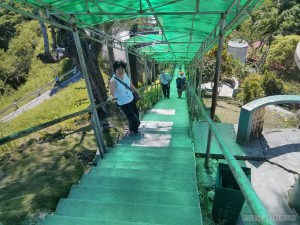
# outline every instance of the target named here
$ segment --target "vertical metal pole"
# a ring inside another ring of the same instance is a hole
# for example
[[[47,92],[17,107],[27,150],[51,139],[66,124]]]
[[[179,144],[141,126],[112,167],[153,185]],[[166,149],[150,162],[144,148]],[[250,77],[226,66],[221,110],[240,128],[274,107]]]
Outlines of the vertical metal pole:
[[[191,115],[192,117],[191,119],[193,122],[194,118],[194,114],[196,102],[195,96],[191,94]],[[192,68],[192,73],[194,74],[193,89],[195,91],[197,87],[196,88],[197,80],[197,75],[196,71],[198,71],[194,68],[196,68],[195,63]]]
[[[83,52],[82,49],[78,32],[76,24],[71,19],[71,23],[73,31],[73,35],[78,55],[82,71],[85,81],[92,110],[92,122],[96,139],[97,144],[100,152],[101,157],[103,158],[104,153],[106,152],[106,148],[104,144],[103,138],[102,136],[100,123],[97,110],[95,107],[95,100],[92,91],[91,84],[89,79],[86,65]]]
[[[156,71],[155,68],[156,70],[155,65],[155,60],[152,60],[152,69],[153,77],[153,81],[156,82]]]
[[[201,48],[200,62],[199,75],[198,91],[198,97],[201,98],[201,89],[202,81],[203,77],[202,79],[203,71],[203,59],[204,49],[204,45],[202,45]]]
[[[125,48],[126,59],[127,65],[127,69],[128,75],[130,78],[131,80],[131,71],[129,57],[128,50],[128,46],[126,43]]]
[[[214,79],[214,83],[212,101],[211,110],[211,114],[210,116],[212,121],[214,121],[215,111],[217,103],[218,91],[218,85],[220,77],[221,66],[222,60],[222,52],[223,48],[224,36],[223,31],[225,27],[226,17],[225,13],[221,15],[220,26],[219,37],[217,55],[216,62],[216,66]],[[210,127],[208,131],[208,136],[206,152],[205,167],[208,168],[209,166],[210,149],[211,145],[211,132]]]
[[[216,109],[218,93],[218,86],[220,77],[222,58],[222,54],[224,38],[223,30],[224,30],[226,20],[226,16],[227,15],[223,14],[221,16],[220,26],[219,37],[217,55],[216,62],[216,66],[214,78],[214,83],[213,92],[211,109],[211,113],[210,118],[211,116],[212,121],[214,121],[215,109]]]

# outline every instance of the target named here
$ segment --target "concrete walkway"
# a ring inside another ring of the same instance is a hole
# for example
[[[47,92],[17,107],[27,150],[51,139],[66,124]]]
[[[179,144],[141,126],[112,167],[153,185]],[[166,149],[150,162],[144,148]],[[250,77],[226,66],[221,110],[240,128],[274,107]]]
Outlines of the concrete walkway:
[[[238,145],[235,141],[236,138],[233,125],[229,124],[216,123],[217,128],[226,145],[239,160],[240,164],[244,164],[251,169],[251,182],[255,190],[269,213],[275,224],[293,225],[300,224],[300,218],[289,206],[287,195],[291,189],[300,173],[300,129],[273,129],[263,133],[262,137],[252,141],[246,146]],[[200,157],[204,157],[206,148],[207,124],[203,123],[194,123],[193,130],[194,141],[195,147],[195,151]],[[246,203],[238,222],[239,225],[246,224],[248,225],[257,224],[251,216],[253,215]],[[215,139],[213,137],[211,151],[212,157],[219,159],[218,162],[224,162],[222,153]],[[217,167],[217,162],[212,165]]]

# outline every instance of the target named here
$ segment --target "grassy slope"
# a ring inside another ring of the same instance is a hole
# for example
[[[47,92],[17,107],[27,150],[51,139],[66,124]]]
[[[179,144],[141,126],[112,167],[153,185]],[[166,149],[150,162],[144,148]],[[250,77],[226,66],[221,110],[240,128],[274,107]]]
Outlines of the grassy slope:
[[[69,190],[70,186],[78,181],[82,174],[88,167],[86,163],[92,160],[96,150],[93,132],[90,132],[91,128],[82,122],[87,120],[87,114],[84,117],[71,119],[1,147],[0,156],[0,221],[4,224],[22,224],[22,221],[27,220],[28,215],[38,213],[42,210],[54,210],[60,197],[66,196]],[[88,107],[87,95],[83,80],[62,91],[56,96],[46,101],[38,107],[21,115],[7,124],[1,124],[2,135],[17,131],[21,128],[25,128],[33,126]],[[29,224],[36,224],[31,221]],[[78,130],[73,133],[72,130]]]
[[[89,122],[89,114],[83,115],[60,123],[0,147],[0,224],[7,225],[40,224],[43,216],[49,212],[54,210],[58,202],[61,197],[66,197],[72,184],[77,183],[83,173],[89,170],[91,161],[93,161],[97,148],[93,131]],[[8,123],[0,124],[0,133],[1,137],[60,117],[86,108],[89,104],[86,88],[83,80],[79,82],[71,85],[37,107],[24,113]],[[119,134],[117,130],[112,128],[104,130],[103,134],[106,146],[111,146]],[[122,116],[116,107],[110,107],[114,112],[115,118],[106,118],[116,127],[120,127],[120,133],[124,124],[120,119]]]

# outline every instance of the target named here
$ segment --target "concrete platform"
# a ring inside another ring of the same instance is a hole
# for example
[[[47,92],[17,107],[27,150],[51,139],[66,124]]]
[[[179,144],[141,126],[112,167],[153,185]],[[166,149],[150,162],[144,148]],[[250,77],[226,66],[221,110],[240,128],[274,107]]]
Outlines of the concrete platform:
[[[241,165],[251,168],[251,182],[254,189],[262,201],[270,216],[276,225],[293,225],[300,224],[300,217],[289,205],[288,194],[300,173],[300,129],[274,129],[263,132],[262,137],[254,141],[246,148],[235,143],[235,137],[234,126],[229,124],[216,124],[222,135],[223,140],[232,151],[236,157],[243,159],[239,161]],[[245,203],[238,221],[237,225],[251,225],[258,224],[252,212],[246,203]],[[199,156],[205,154],[206,143],[194,137],[196,152]],[[211,157],[221,158],[222,153],[214,138]],[[207,124],[200,123],[197,128],[192,130],[199,132],[192,135],[207,135]],[[256,154],[261,157],[259,161],[248,160]],[[216,169],[218,163],[226,161],[219,159],[217,163],[214,159],[212,166]],[[214,182],[210,181],[209,185],[211,188]],[[227,130],[226,134],[222,132]]]
[[[236,125],[232,124],[220,123],[214,123],[225,144],[229,148],[236,159],[240,159],[247,160],[245,159],[259,160],[263,160],[264,158],[263,150],[259,139],[253,141],[247,146],[243,146],[237,143],[236,142]],[[208,130],[208,123],[204,122],[194,122],[192,130],[195,149],[195,153],[202,157],[204,157],[206,153],[207,142]],[[220,159],[224,158],[221,150],[214,136],[213,135],[211,145],[211,157],[216,159]]]

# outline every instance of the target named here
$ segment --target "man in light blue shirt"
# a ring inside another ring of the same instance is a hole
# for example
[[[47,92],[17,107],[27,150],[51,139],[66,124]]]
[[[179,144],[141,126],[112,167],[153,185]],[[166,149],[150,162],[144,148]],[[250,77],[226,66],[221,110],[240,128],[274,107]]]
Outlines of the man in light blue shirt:
[[[161,85],[162,86],[163,94],[165,98],[169,98],[170,96],[170,83],[171,79],[170,75],[163,70],[162,72],[161,70],[160,79],[159,77]]]

